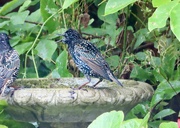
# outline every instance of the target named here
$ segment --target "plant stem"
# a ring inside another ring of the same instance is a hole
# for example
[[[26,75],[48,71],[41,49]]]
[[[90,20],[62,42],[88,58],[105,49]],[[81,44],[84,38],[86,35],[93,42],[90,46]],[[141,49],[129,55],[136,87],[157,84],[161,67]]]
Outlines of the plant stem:
[[[39,78],[39,75],[37,69],[36,63],[34,58],[34,54],[32,49],[33,49],[41,33],[43,28],[48,21],[55,15],[60,12],[62,12],[62,9],[60,9],[55,13],[53,14],[45,20],[45,21],[42,25],[34,41],[32,45],[25,55],[25,63],[24,74],[23,78],[26,77],[26,72],[27,58],[30,51],[32,51],[33,64],[34,64],[35,69],[37,78]]]

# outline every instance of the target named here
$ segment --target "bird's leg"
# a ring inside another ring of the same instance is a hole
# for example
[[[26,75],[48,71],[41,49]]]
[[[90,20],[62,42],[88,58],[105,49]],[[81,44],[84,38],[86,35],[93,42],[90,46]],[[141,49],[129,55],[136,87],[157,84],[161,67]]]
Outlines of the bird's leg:
[[[91,79],[89,75],[85,75],[88,80],[89,81],[85,83],[78,87],[79,90],[86,85],[91,82]]]
[[[85,75],[88,80],[89,81],[83,84],[77,88],[73,88],[72,87],[73,91],[69,91],[71,95],[71,99],[72,97],[74,100],[73,94],[75,93],[74,90],[81,90],[81,89],[85,91],[87,91],[87,89],[82,89],[82,87],[83,87],[87,84],[91,82],[91,78],[87,75]]]
[[[101,77],[98,82],[92,86],[95,88],[97,84],[98,85],[101,81],[102,82],[103,79]]]

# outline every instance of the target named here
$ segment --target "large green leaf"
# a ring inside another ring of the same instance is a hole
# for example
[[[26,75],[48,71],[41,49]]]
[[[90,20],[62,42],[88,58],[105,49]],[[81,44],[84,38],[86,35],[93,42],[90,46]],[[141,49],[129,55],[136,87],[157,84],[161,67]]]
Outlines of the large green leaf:
[[[178,126],[177,122],[164,122],[160,124],[159,128],[178,128]]]
[[[142,121],[139,127],[141,128],[145,128],[148,127],[148,123],[150,116],[150,112],[148,112]]]
[[[131,119],[124,121],[120,127],[118,128],[140,128],[141,123],[142,123],[143,119],[139,119],[135,118],[136,119]],[[141,127],[142,128],[147,128],[147,123],[145,127]],[[113,128],[113,127],[112,126],[112,128]]]
[[[137,1],[138,0],[108,0],[108,1],[105,8],[105,14],[103,15],[108,15],[116,12],[124,8],[130,4],[131,4]]]
[[[25,0],[13,0],[7,3],[1,8],[0,9],[0,15],[4,15],[10,12],[16,8],[24,3],[24,1],[27,1]]]
[[[179,30],[180,26],[180,15],[179,17],[180,11],[180,3],[178,3],[172,10],[170,14],[170,23],[171,29],[172,31],[179,41],[180,41],[180,28]]]
[[[0,128],[8,128],[8,127],[4,125],[0,125]]]
[[[168,100],[170,99],[175,95],[180,92],[180,87],[179,85],[180,81],[170,81],[170,82],[174,89],[172,89],[172,88],[167,81],[164,81],[160,83],[155,91],[154,95],[153,96],[151,102],[151,107],[152,107],[157,103],[162,100]]]
[[[170,2],[172,0],[152,0],[153,7],[158,7],[165,4]]]
[[[104,113],[95,119],[88,127],[89,128],[119,128],[121,124],[124,119],[124,115],[122,111],[110,111],[112,112],[108,112]]]
[[[116,21],[118,17],[118,14],[116,13],[105,16],[104,17],[105,7],[106,4],[104,2],[103,4],[99,6],[97,14],[98,14],[98,17],[106,23],[108,23],[112,25],[116,24]]]
[[[65,50],[62,52],[61,53],[56,60],[56,64],[58,71],[58,72],[61,78],[62,77],[72,77],[72,74],[68,71],[67,67],[68,59],[68,52]],[[57,76],[57,73],[53,74],[56,76]]]
[[[166,20],[167,20],[169,16],[171,11],[173,8],[174,7],[178,4],[178,1],[172,1],[167,4],[165,4],[157,8],[155,12],[153,14],[148,20],[148,27],[149,31],[151,31],[156,28],[161,28],[165,26],[166,24]]]
[[[42,39],[38,44],[35,49],[37,50],[37,54],[42,58],[45,60],[46,60],[50,61],[52,56],[55,51],[57,47],[57,43],[51,40]]]

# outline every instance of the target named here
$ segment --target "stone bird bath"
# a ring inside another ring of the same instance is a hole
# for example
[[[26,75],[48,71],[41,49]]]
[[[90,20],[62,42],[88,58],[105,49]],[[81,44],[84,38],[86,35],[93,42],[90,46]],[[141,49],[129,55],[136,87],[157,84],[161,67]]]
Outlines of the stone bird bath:
[[[126,114],[132,108],[139,103],[147,100],[151,98],[153,94],[152,86],[143,82],[139,82],[130,80],[121,80],[124,86],[125,87],[121,87],[112,82],[107,81],[105,80],[99,84],[98,84],[96,89],[91,88],[86,86],[83,90],[76,90],[72,91],[71,87],[77,86],[82,84],[87,81],[86,78],[72,78],[50,79],[41,79],[29,79],[17,80],[13,85],[23,86],[24,88],[15,91],[13,95],[5,97],[9,104],[6,110],[12,117],[16,120],[27,122],[38,122],[40,128],[83,128],[87,127],[89,123],[93,121],[96,117],[105,112],[108,112],[114,110],[122,110]],[[94,78],[89,86],[99,80]]]

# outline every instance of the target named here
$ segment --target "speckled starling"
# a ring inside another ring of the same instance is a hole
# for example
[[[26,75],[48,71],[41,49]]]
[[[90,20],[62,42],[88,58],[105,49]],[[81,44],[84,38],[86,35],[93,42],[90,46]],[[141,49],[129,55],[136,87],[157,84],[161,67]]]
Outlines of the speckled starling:
[[[87,84],[91,82],[91,80],[90,76],[95,77],[100,79],[95,85],[94,83],[94,87],[104,79],[115,82],[119,85],[122,86],[122,85],[117,79],[111,71],[109,66],[108,64],[102,56],[99,50],[90,42],[82,38],[80,34],[76,31],[72,29],[68,29],[62,36],[64,36],[64,37],[61,41],[68,45],[68,50],[79,70],[85,75],[88,80],[89,81],[85,83],[78,88],[79,89],[80,89]]]
[[[0,33],[0,92],[2,96],[4,92],[7,87],[11,85],[11,83],[15,81],[20,65],[20,61],[18,53],[11,47],[9,43],[9,39],[7,35],[8,34],[2,33]]]

